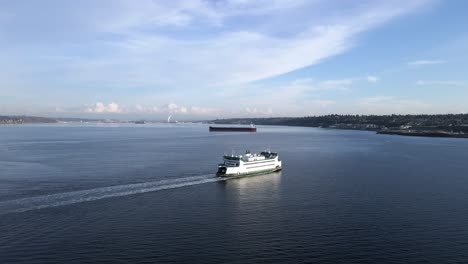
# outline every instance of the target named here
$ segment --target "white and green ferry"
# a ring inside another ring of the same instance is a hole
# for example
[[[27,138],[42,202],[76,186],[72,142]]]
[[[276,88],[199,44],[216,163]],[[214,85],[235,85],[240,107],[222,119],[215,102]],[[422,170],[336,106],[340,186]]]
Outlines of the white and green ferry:
[[[282,166],[282,162],[279,159],[278,153],[268,151],[262,152],[259,154],[251,154],[249,150],[243,155],[223,155],[223,163],[219,164],[218,167],[217,176],[222,177],[242,176],[246,175],[261,174],[273,172],[281,170]]]

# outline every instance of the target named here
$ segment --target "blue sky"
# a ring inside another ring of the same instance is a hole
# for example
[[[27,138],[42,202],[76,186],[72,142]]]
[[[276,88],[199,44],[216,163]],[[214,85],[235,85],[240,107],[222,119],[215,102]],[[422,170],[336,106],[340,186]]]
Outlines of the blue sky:
[[[364,114],[468,113],[468,78],[466,74],[468,54],[467,1],[416,0],[368,1],[291,0],[161,1],[142,0],[138,1],[0,1],[0,114],[29,114],[51,116],[107,117],[124,118],[163,118],[172,114],[180,120],[228,117],[286,116],[320,115],[329,113]]]

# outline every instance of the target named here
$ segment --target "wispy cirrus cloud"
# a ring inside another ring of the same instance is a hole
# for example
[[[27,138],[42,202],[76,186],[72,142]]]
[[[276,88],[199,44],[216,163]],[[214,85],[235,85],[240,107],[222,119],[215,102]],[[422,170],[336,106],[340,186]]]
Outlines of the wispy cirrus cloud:
[[[8,70],[9,76],[25,77],[21,87],[12,87],[11,91],[35,88],[65,91],[66,98],[70,103],[85,104],[71,99],[78,95],[84,100],[117,90],[119,95],[111,99],[119,102],[118,106],[101,103],[88,107],[89,113],[124,113],[130,111],[136,112],[167,113],[172,111],[180,113],[199,112],[210,114],[219,108],[226,112],[231,110],[213,94],[230,94],[237,101],[243,101],[242,105],[232,106],[240,111],[246,107],[261,109],[268,109],[267,105],[287,101],[296,106],[297,112],[304,106],[297,103],[301,97],[315,91],[349,90],[354,80],[349,79],[317,81],[301,80],[278,88],[276,93],[267,97],[244,97],[240,91],[248,89],[254,81],[263,80],[320,63],[327,59],[344,53],[353,48],[361,33],[374,29],[392,20],[419,10],[434,0],[365,1],[348,3],[345,9],[340,1],[273,0],[247,1],[230,0],[220,1],[160,1],[142,0],[137,2],[120,0],[86,1],[64,3],[59,1],[43,3],[33,2],[27,5],[20,5],[13,1],[1,6],[5,13],[15,12],[15,16],[8,19],[8,24],[0,24],[3,41],[0,41],[1,55],[7,55],[7,60],[0,61],[0,70]],[[322,106],[332,106],[332,99],[311,97]],[[205,105],[198,108],[183,106],[163,105],[169,101],[182,102],[186,105]],[[133,104],[129,101],[142,102],[139,108],[126,106]],[[159,95],[169,91],[174,95],[164,99]],[[372,83],[379,80],[374,76],[366,79]],[[152,95],[153,101],[149,102],[148,95]]]
[[[333,80],[326,80],[322,81],[317,84],[318,89],[337,89],[346,90],[352,85],[353,81],[352,79],[337,79]]]
[[[417,60],[415,61],[408,62],[408,65],[411,66],[421,66],[426,65],[443,64],[447,62],[444,60]]]
[[[353,79],[338,79],[322,80],[318,80],[311,78],[304,78],[302,79],[297,79],[292,81],[284,86],[285,89],[292,90],[314,91],[323,90],[348,90],[353,83]]]
[[[76,35],[101,36],[101,40],[69,45],[66,39],[61,40],[64,46],[60,49],[50,49],[45,46],[38,45],[41,54],[51,57],[67,57],[67,60],[35,61],[40,65],[55,65],[65,72],[62,78],[64,82],[115,82],[123,86],[142,85],[170,85],[180,87],[198,82],[202,86],[239,84],[274,76],[319,63],[324,59],[343,53],[352,47],[356,36],[360,33],[378,26],[394,18],[411,12],[427,2],[420,0],[400,1],[399,5],[381,2],[357,3],[349,11],[332,9],[333,5],[326,5],[319,1],[262,1],[258,2],[230,1],[217,2],[199,1],[180,1],[162,2],[145,0],[137,3],[130,1],[85,1],[79,5],[62,6],[64,18],[61,25],[82,25],[82,30],[77,29]],[[286,36],[278,35],[276,23],[267,23],[260,17],[267,17],[270,21],[287,22],[288,26]],[[247,27],[240,23],[244,18],[257,22]],[[204,33],[192,35],[196,27]],[[87,11],[83,20],[76,14]],[[73,48],[79,48],[80,52],[73,52]],[[293,15],[298,22],[290,21]],[[48,23],[47,19],[36,23]],[[92,56],[99,50],[105,51]],[[57,30],[65,30],[54,25]],[[71,73],[80,72],[79,76]]]
[[[125,38],[115,44],[122,56],[122,62],[116,61],[118,65],[122,63],[130,63],[137,70],[147,72],[146,68],[156,69],[160,74],[157,76],[174,76],[170,79],[174,85],[185,85],[195,83],[211,86],[241,84],[278,75],[319,63],[325,59],[342,53],[353,47],[354,39],[359,33],[373,28],[394,18],[405,14],[425,3],[425,1],[406,1],[401,3],[404,8],[378,3],[356,6],[353,12],[340,12],[342,16],[331,16],[330,19],[315,13],[318,22],[310,23],[302,10],[313,10],[321,7],[320,2],[296,1],[289,3],[282,1],[274,1],[270,4],[227,1],[215,6],[204,4],[180,5],[175,10],[183,10],[192,17],[191,23],[201,22],[198,13],[211,14],[223,23],[230,23],[234,20],[249,18],[253,19],[260,14],[281,21],[291,21],[289,17],[282,14],[286,7],[302,21],[300,29],[293,26],[288,29],[287,37],[282,37],[276,33],[274,28],[267,25],[260,27],[238,27],[227,31],[222,30],[202,38],[189,39],[157,34],[149,34],[141,32],[128,34],[124,33]],[[156,80],[149,80],[157,83],[160,77]],[[140,58],[137,62],[134,58]]]
[[[306,1],[300,0],[287,1],[279,0],[267,1],[269,0],[247,1],[227,0],[214,2],[201,0],[181,1],[163,1],[141,0],[137,5],[131,1],[110,1],[111,5],[106,1],[102,1],[107,8],[95,13],[95,18],[106,23],[96,24],[97,30],[119,33],[130,33],[136,30],[167,28],[174,27],[180,29],[184,29],[192,27],[196,24],[205,27],[209,26],[218,27],[223,27],[230,19],[242,16],[253,17],[267,15],[277,12],[283,12],[306,5]]]
[[[468,81],[452,80],[418,80],[417,82],[416,80],[416,85],[422,85],[420,86],[427,85],[446,86],[463,86],[468,87]]]

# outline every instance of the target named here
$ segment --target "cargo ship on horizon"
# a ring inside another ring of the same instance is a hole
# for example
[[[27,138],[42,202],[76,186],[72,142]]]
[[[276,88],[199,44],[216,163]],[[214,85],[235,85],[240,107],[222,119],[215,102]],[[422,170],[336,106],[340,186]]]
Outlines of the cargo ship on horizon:
[[[245,126],[209,126],[209,131],[212,132],[255,132],[257,131],[256,127],[252,124],[251,125],[247,127]]]

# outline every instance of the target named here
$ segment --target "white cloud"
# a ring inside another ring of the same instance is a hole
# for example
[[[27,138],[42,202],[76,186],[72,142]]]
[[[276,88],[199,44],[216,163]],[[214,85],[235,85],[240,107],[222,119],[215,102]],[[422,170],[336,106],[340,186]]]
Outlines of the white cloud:
[[[174,103],[170,103],[168,104],[163,106],[163,107],[157,109],[160,109],[159,112],[174,114],[178,113],[179,114],[185,114],[192,113],[192,108],[187,107],[185,106],[181,106]],[[198,109],[197,107],[196,109]]]
[[[173,103],[169,103],[171,104],[166,104],[168,105],[163,106],[163,111],[170,113],[175,113],[180,112],[180,108],[177,104]]]
[[[179,111],[182,113],[187,113],[188,111],[189,110],[185,107],[180,107]]]
[[[117,104],[113,102],[108,104],[107,105],[101,102],[97,102],[93,107],[90,107],[85,110],[86,112],[93,113],[118,113],[122,112],[122,108]]]
[[[193,115],[200,115],[211,116],[216,115],[220,113],[219,109],[203,107],[195,106],[183,106],[173,103],[166,104],[162,106],[146,106],[139,104],[132,107],[121,106],[116,103],[105,104],[101,102],[97,102],[93,107],[87,107],[84,111],[88,113],[111,113],[134,114],[152,114],[165,115],[170,114]],[[56,108],[63,112],[68,112],[62,108]]]
[[[440,60],[416,60],[418,61],[414,61],[408,62],[409,67],[410,66],[415,66],[428,65],[441,64],[446,63],[446,61]]]
[[[367,76],[367,81],[370,83],[375,83],[379,81],[380,79],[379,77],[375,76]]]

